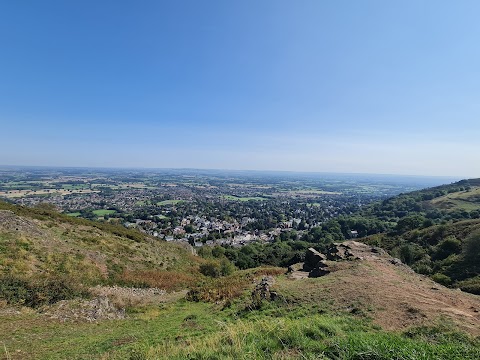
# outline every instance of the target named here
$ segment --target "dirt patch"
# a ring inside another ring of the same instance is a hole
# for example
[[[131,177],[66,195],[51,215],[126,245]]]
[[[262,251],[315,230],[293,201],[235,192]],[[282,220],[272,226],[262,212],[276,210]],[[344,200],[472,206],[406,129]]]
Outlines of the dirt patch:
[[[19,216],[8,210],[0,210],[0,230],[10,232],[15,232],[24,233],[33,236],[40,237],[45,236],[46,233],[33,221]]]
[[[426,277],[415,273],[407,266],[380,250],[355,241],[344,242],[348,247],[355,260],[327,261],[330,274],[317,279],[305,279],[293,281],[284,281],[276,285],[276,290],[281,294],[285,293],[293,301],[300,302],[305,301],[329,304],[335,310],[355,312],[361,312],[373,318],[375,323],[388,330],[396,330],[438,321],[450,321],[456,324],[462,329],[474,335],[480,335],[480,297],[457,290],[449,289],[438,284]],[[291,278],[296,279],[303,277],[293,273]]]

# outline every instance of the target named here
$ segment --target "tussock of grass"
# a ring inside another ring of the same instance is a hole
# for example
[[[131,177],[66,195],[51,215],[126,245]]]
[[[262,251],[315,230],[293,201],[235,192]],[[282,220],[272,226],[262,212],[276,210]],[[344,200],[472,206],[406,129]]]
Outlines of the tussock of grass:
[[[275,276],[282,275],[286,273],[286,269],[285,268],[277,267],[260,267],[253,270],[253,274],[256,276]]]

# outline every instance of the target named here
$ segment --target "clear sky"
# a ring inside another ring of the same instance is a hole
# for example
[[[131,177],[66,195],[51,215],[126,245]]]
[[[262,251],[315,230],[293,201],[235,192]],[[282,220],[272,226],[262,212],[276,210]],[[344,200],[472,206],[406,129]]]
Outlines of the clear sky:
[[[389,1],[302,0],[134,1],[0,0],[0,164],[121,167],[178,167],[407,174],[480,177],[480,1],[415,0]]]

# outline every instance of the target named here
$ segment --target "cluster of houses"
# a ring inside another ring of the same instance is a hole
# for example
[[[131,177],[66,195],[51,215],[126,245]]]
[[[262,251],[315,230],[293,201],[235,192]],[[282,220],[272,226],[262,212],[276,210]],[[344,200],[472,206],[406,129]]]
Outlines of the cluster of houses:
[[[196,247],[208,246],[225,245],[240,247],[255,242],[270,242],[283,231],[288,231],[292,226],[292,224],[300,222],[300,219],[293,219],[280,224],[278,228],[266,232],[262,232],[257,230],[251,231],[244,230],[243,227],[256,219],[245,217],[239,221],[235,220],[231,222],[215,219],[206,219],[205,217],[193,216],[187,216],[181,220],[180,225],[173,228],[164,229],[160,229],[154,221],[137,219],[134,223],[125,223],[124,225],[128,227],[136,227],[144,232],[169,242],[186,242]]]

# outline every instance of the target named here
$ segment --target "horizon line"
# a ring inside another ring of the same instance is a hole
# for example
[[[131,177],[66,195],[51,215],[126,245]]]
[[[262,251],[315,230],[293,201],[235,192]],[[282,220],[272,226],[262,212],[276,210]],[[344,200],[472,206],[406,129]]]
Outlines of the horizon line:
[[[353,175],[362,176],[371,175],[395,177],[393,176],[404,177],[435,178],[458,179],[463,180],[475,178],[476,177],[464,176],[440,175],[390,174],[386,173],[339,172],[329,171],[309,171],[287,170],[269,170],[247,169],[207,168],[181,167],[176,168],[170,167],[136,167],[126,166],[122,167],[116,166],[74,166],[52,165],[14,165],[0,164],[0,168],[11,168],[15,167],[20,168],[45,168],[68,169],[83,169],[128,170],[176,170],[180,171],[184,170],[187,171],[214,171],[237,172],[254,172],[277,173],[304,174],[314,174],[337,175]]]

